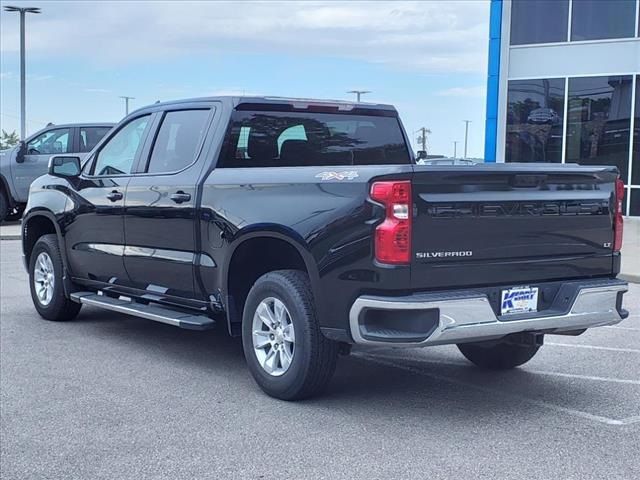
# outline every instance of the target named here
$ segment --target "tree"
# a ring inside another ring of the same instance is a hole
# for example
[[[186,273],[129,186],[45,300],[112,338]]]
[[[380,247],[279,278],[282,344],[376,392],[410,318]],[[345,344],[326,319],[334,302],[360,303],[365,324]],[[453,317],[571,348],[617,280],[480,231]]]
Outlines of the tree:
[[[7,133],[3,128],[2,133],[0,137],[0,150],[8,149],[18,144],[19,142],[19,138],[15,130],[11,133]]]

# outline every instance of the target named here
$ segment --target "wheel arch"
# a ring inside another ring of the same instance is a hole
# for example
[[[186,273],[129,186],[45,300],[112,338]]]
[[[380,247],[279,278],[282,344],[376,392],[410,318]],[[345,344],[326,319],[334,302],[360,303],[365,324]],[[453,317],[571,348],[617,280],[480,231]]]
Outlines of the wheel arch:
[[[66,272],[67,268],[67,261],[65,244],[61,229],[54,214],[47,210],[42,209],[29,212],[24,217],[22,221],[22,246],[25,262],[25,266],[29,265],[31,253],[35,244],[40,237],[47,234],[56,234],[57,236],[63,264]]]
[[[316,263],[304,239],[295,232],[285,227],[273,225],[263,227],[246,230],[231,243],[222,270],[222,288],[229,331],[232,335],[238,334],[246,295],[253,284],[261,275],[270,271],[282,269],[293,269],[302,270],[309,275],[314,297],[317,301],[319,275]],[[242,264],[243,268],[241,274],[233,274],[238,271]],[[264,256],[264,252],[269,252],[269,257]],[[249,262],[249,268],[244,262]]]

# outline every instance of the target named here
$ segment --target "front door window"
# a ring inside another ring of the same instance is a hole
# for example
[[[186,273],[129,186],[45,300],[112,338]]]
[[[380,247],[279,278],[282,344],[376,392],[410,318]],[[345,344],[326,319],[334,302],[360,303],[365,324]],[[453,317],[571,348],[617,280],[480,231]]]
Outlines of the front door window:
[[[122,128],[112,137],[108,140],[98,153],[93,171],[93,175],[103,176],[128,174],[132,171],[134,160],[142,146],[142,140],[146,128],[150,120],[150,115],[146,115],[138,118],[131,121]]]
[[[70,128],[62,128],[47,131],[39,135],[27,143],[27,155],[53,155],[69,153],[70,151]]]

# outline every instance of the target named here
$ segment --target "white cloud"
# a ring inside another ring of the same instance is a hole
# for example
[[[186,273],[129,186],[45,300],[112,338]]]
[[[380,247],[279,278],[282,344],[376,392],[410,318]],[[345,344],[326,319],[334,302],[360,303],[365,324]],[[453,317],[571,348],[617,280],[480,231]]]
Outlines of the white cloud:
[[[435,93],[439,96],[452,97],[484,97],[486,93],[486,88],[483,84],[479,86],[465,87],[454,87],[443,90]]]
[[[169,59],[192,53],[202,55],[203,61],[211,61],[215,54],[251,53],[315,56],[321,55],[361,60],[410,71],[433,73],[466,72],[484,72],[488,31],[488,1],[482,0],[417,2],[127,2],[46,2],[41,15],[29,17],[28,47],[30,54],[44,56],[72,50],[74,57],[99,64],[117,65],[148,59]],[[18,48],[17,22],[13,15],[2,15],[2,52],[15,52]]]

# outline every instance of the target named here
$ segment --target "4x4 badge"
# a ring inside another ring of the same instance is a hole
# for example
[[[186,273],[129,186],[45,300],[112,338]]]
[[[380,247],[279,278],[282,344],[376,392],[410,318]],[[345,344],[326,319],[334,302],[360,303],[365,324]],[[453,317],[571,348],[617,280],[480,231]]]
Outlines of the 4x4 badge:
[[[314,177],[324,180],[322,181],[333,180],[352,180],[359,176],[357,171],[343,171],[339,172],[321,172]]]

